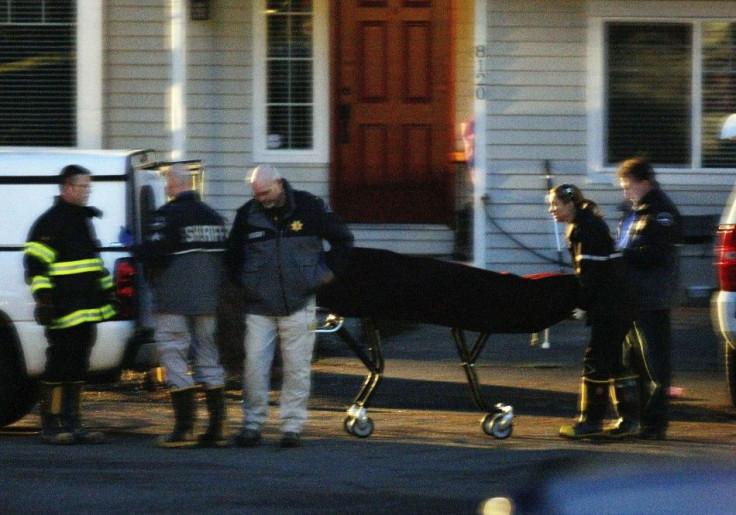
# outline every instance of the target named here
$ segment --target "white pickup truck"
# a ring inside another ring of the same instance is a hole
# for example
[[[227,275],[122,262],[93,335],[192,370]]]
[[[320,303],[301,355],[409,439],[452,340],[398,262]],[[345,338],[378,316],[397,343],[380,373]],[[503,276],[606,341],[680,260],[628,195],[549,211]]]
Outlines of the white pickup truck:
[[[93,220],[101,255],[108,269],[113,272],[117,293],[122,305],[121,313],[113,320],[98,324],[98,336],[91,356],[90,373],[114,377],[123,367],[141,370],[153,365],[150,315],[146,289],[139,268],[130,257],[129,246],[141,239],[141,230],[151,212],[166,200],[162,170],[169,164],[156,161],[153,150],[83,150],[22,147],[0,149],[0,197],[2,201],[2,215],[0,219],[0,354],[0,428],[21,418],[32,409],[37,399],[37,386],[45,365],[47,343],[43,328],[34,321],[34,300],[24,280],[23,251],[28,232],[36,218],[52,205],[55,196],[59,194],[58,175],[63,166],[77,164],[91,170],[93,186],[88,204],[103,210],[102,218]]]

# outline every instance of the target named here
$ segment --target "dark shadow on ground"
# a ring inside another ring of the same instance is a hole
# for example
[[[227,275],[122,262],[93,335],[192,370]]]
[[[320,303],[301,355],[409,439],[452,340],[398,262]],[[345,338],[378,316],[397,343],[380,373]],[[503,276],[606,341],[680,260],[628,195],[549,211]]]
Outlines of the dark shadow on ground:
[[[457,382],[388,378],[384,377],[370,401],[368,408],[458,411],[485,411],[474,405],[469,385]],[[530,388],[486,385],[481,385],[481,395],[489,407],[499,402],[512,405],[517,413],[534,416],[573,417],[577,415],[578,398],[576,394],[563,392]],[[348,409],[363,381],[355,375],[315,372],[312,386],[313,400],[330,407]],[[672,403],[670,421],[685,421],[720,422],[736,420],[736,412],[728,407],[706,408],[676,401]],[[487,374],[483,374],[482,381],[490,380]]]

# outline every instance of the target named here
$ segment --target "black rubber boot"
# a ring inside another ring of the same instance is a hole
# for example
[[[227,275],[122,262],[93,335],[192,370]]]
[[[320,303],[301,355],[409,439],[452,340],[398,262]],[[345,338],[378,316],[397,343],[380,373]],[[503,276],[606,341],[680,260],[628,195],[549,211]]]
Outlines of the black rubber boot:
[[[96,444],[105,442],[105,436],[102,432],[96,431],[89,431],[83,427],[81,413],[81,399],[85,384],[84,382],[74,382],[72,383],[64,383],[62,386],[63,391],[62,400],[62,413],[67,425],[71,430],[75,443],[88,444]]]
[[[226,419],[226,410],[224,394],[224,386],[219,386],[205,389],[206,403],[209,416],[209,424],[206,432],[198,437],[198,445],[205,447],[228,447],[229,443],[225,429]]]
[[[74,437],[71,430],[66,424],[62,416],[62,400],[63,396],[62,383],[41,382],[41,403],[40,407],[41,415],[41,429],[39,436],[43,442],[58,445],[66,445],[75,443]]]
[[[640,387],[640,404],[642,405],[641,416],[641,425],[640,436],[642,439],[655,440],[665,440],[668,426],[668,421],[669,401],[667,398],[667,388],[662,385],[657,385],[656,389],[649,388],[646,395],[641,395],[642,390]]]
[[[565,425],[560,428],[559,435],[564,438],[577,439],[602,437],[604,435],[602,422],[607,410],[609,401],[609,381],[594,381],[584,378],[581,383],[580,404],[580,414],[579,421],[574,425]]]
[[[623,379],[616,379],[611,387],[611,395],[614,401],[614,407],[619,418],[612,426],[606,429],[606,436],[610,438],[620,439],[638,436],[640,432],[640,413],[639,390],[638,378],[632,377]]]
[[[632,352],[632,363],[633,372],[639,375],[638,390],[640,409],[640,432],[639,436],[643,439],[651,439],[660,440],[665,438],[668,422],[668,400],[666,395],[667,385],[656,382],[652,375],[652,371],[646,339],[635,323],[634,328],[627,334],[626,343],[628,347]]]
[[[171,391],[170,395],[175,417],[175,425],[173,431],[168,435],[163,435],[157,439],[157,446],[165,448],[184,448],[197,446],[197,440],[194,436],[193,432],[195,419],[196,402],[195,395],[196,390],[193,386],[182,390]]]

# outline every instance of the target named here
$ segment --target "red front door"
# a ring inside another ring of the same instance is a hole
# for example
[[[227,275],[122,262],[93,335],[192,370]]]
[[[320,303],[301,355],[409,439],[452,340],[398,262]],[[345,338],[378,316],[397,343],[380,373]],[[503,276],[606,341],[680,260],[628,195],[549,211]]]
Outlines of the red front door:
[[[453,100],[452,87],[450,0],[339,0],[332,5],[333,78],[334,94],[333,122],[332,205],[349,222],[448,223],[452,220],[453,198],[451,175],[447,157],[451,149]]]

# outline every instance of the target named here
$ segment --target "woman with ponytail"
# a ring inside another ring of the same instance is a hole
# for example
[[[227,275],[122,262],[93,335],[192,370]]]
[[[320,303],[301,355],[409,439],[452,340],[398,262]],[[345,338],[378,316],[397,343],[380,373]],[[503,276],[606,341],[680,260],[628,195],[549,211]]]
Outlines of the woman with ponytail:
[[[580,297],[573,315],[579,319],[584,318],[591,328],[590,339],[584,355],[580,399],[580,417],[575,425],[565,425],[560,428],[560,436],[573,439],[602,437],[621,438],[636,435],[639,431],[638,379],[624,362],[623,343],[633,324],[636,314],[636,300],[626,275],[621,254],[616,249],[614,241],[597,205],[584,197],[580,189],[572,184],[564,184],[550,190],[550,211],[556,221],[568,223],[567,241],[576,275],[580,284]],[[613,426],[603,429],[603,421],[611,397],[619,418]]]

